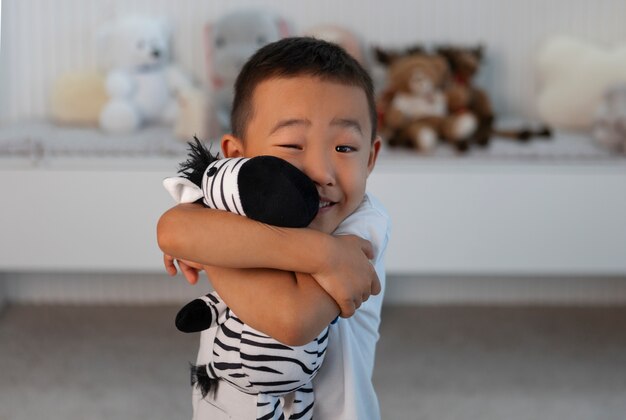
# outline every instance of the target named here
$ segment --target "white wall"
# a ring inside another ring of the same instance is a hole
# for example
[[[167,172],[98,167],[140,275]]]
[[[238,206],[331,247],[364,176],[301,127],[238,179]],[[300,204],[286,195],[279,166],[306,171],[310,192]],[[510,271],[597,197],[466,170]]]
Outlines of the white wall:
[[[548,35],[564,33],[576,35],[600,42],[613,43],[626,40],[626,28],[623,24],[626,2],[615,0],[526,0],[503,1],[489,0],[462,1],[344,0],[340,2],[329,0],[308,1],[266,0],[197,1],[193,0],[3,0],[2,7],[0,74],[0,122],[10,122],[25,118],[44,117],[47,113],[47,99],[52,80],[65,71],[91,69],[97,65],[92,36],[94,29],[112,16],[127,13],[146,13],[169,16],[177,28],[175,46],[180,64],[199,79],[204,79],[204,67],[201,39],[203,25],[234,9],[253,6],[268,7],[292,20],[296,28],[302,30],[319,23],[338,23],[360,32],[367,41],[386,46],[400,46],[417,42],[483,42],[487,46],[488,62],[481,79],[488,87],[501,114],[512,114],[530,118],[534,116],[532,103],[535,82],[532,76],[532,56],[539,42]],[[11,301],[134,301],[149,302],[170,298],[182,300],[202,289],[187,288],[180,277],[170,283],[163,275],[99,273],[72,273],[0,272],[0,305],[3,297]],[[391,301],[429,302],[466,300],[509,301],[519,300],[542,301],[547,296],[558,302],[588,300],[593,302],[626,301],[623,279],[610,278],[603,281],[587,281],[579,279],[550,281],[548,289],[540,287],[543,280],[518,278],[513,281],[499,282],[491,278],[455,279],[428,277],[418,281],[408,276],[389,282],[388,297]],[[594,221],[600,219],[590,206],[582,209]],[[449,173],[448,168],[438,168],[439,173]],[[608,238],[616,241],[620,238],[614,234]],[[611,256],[620,251],[613,247]],[[0,229],[0,240],[5,232]]]
[[[269,8],[292,21],[296,29],[302,30],[320,23],[336,23],[358,31],[368,42],[386,46],[402,46],[417,42],[449,42],[466,43],[482,42],[487,46],[488,63],[481,78],[491,93],[499,114],[531,118],[535,116],[532,99],[536,87],[532,74],[532,58],[539,41],[552,34],[570,34],[605,43],[614,43],[626,40],[626,2],[618,0],[515,0],[509,1],[487,0],[440,0],[436,1],[376,0],[310,1],[268,0],[197,1],[193,0],[4,0],[2,17],[2,58],[0,70],[0,123],[31,117],[44,117],[47,113],[47,98],[52,81],[65,71],[95,68],[96,54],[94,50],[93,32],[100,24],[111,17],[128,13],[142,13],[168,16],[175,24],[175,48],[180,64],[201,81],[205,77],[201,38],[203,25],[232,10],[248,7]]]

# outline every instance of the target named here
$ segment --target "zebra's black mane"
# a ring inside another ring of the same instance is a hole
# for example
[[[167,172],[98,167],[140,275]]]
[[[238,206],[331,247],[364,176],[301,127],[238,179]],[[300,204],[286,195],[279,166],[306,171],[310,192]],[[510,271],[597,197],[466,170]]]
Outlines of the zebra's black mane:
[[[202,179],[204,172],[211,163],[219,159],[219,153],[213,156],[210,152],[200,140],[194,135],[194,142],[188,142],[189,148],[188,159],[184,162],[180,164],[178,172],[185,178],[186,178],[198,186],[201,186]]]

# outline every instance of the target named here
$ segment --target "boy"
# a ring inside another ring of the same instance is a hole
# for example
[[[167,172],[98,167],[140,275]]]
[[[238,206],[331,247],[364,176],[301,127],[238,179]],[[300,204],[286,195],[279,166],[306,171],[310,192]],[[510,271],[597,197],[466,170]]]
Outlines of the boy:
[[[302,345],[312,340],[340,314],[342,318],[330,330],[329,344],[324,363],[313,381],[316,395],[314,419],[379,419],[379,408],[371,381],[382,299],[381,286],[384,282],[383,257],[389,233],[388,217],[378,202],[365,193],[366,179],[374,167],[381,143],[376,134],[376,113],[371,79],[356,61],[335,45],[309,38],[288,38],[263,47],[246,63],[236,82],[232,116],[232,135],[224,135],[221,144],[224,157],[272,155],[285,159],[308,175],[317,186],[321,201],[319,213],[309,227],[304,229],[276,228],[226,212],[213,210],[190,204],[180,205],[166,212],[159,221],[158,236],[168,272],[175,275],[174,257],[190,282],[197,282],[197,270],[204,269],[219,295],[246,324],[289,345]],[[236,418],[253,419],[255,413],[254,398],[220,382],[216,393],[202,400],[196,391],[194,398],[194,419]],[[214,330],[202,333],[199,356],[211,353]],[[347,233],[357,233],[362,239]]]

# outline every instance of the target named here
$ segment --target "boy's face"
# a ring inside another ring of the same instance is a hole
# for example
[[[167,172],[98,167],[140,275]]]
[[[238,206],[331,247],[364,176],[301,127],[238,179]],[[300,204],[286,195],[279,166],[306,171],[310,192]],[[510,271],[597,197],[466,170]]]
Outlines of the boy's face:
[[[373,168],[381,145],[380,138],[371,143],[371,124],[366,96],[361,88],[328,81],[309,76],[299,76],[290,78],[275,78],[264,81],[256,87],[253,97],[252,117],[248,122],[244,141],[227,135],[222,139],[222,149],[225,157],[271,155],[285,159],[308,175],[316,185],[321,199],[321,207],[310,227],[331,234],[342,221],[358,207],[364,196],[367,177]]]

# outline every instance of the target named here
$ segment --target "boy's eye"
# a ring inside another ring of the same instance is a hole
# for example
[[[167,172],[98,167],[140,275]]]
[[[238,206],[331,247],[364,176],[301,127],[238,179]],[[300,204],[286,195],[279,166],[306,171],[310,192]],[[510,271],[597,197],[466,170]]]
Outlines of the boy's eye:
[[[335,146],[335,150],[340,153],[346,153],[353,152],[357,150],[355,147],[345,145]]]
[[[303,147],[297,144],[284,144],[279,146],[281,147],[293,149],[301,150],[302,148]]]

